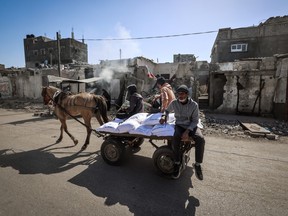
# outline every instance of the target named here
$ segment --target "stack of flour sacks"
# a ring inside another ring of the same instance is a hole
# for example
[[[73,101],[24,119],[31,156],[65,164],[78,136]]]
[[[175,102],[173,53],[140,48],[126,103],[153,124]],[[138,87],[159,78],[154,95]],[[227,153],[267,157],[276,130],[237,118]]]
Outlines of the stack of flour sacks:
[[[160,124],[159,121],[163,113],[155,113],[151,114],[147,113],[138,113],[125,120],[116,118],[112,121],[106,123],[95,130],[99,132],[118,133],[126,133],[138,135],[151,136],[173,136],[174,133],[175,119],[174,113],[170,113],[166,124]]]

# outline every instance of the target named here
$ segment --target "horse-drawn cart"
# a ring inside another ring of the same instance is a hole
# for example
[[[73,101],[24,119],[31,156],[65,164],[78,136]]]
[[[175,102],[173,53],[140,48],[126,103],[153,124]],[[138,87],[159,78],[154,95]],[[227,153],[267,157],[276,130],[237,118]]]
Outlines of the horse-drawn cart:
[[[153,154],[153,161],[156,168],[159,173],[170,178],[174,170],[174,164],[175,159],[174,154],[172,150],[171,144],[172,138],[171,136],[159,137],[161,136],[154,136],[138,135],[126,133],[122,133],[100,132],[94,131],[99,136],[103,137],[104,141],[101,146],[101,155],[104,161],[110,165],[120,165],[125,158],[125,153],[127,150],[127,148],[139,148],[143,143],[147,139],[152,146],[156,148]],[[181,141],[182,164],[182,172],[186,166],[190,159],[190,150],[194,145],[194,141],[189,141],[185,142]],[[163,145],[159,146],[154,143],[153,140],[161,140],[165,141]]]
[[[52,86],[43,87],[41,94],[45,105],[53,102],[55,113],[60,121],[61,122],[60,135],[56,142],[61,142],[64,130],[73,141],[75,145],[79,142],[68,130],[66,122],[67,117],[71,117],[86,127],[87,133],[85,142],[81,149],[82,150],[86,149],[90,139],[91,132],[96,133],[98,137],[103,137],[104,141],[101,147],[101,154],[104,161],[111,165],[119,165],[123,160],[125,156],[125,152],[127,148],[137,148],[143,143],[145,139],[149,139],[149,141],[156,149],[153,155],[154,164],[159,172],[170,177],[174,170],[175,158],[171,147],[172,133],[168,136],[132,134],[127,132],[117,133],[99,131],[91,128],[91,117],[95,115],[101,127],[112,122],[108,120],[106,103],[103,97],[86,93],[75,94],[75,95],[66,93]],[[134,120],[139,123],[139,127],[147,120],[152,120],[157,128],[157,123],[159,126],[159,116],[163,113],[156,113],[152,114],[146,113],[138,113],[126,119],[128,123],[130,120]],[[190,151],[194,143],[193,141],[183,142],[179,140],[181,142],[182,162],[182,168],[185,168],[189,160]],[[166,144],[159,147],[152,140],[167,140]],[[117,125],[117,129],[123,125],[126,127],[125,121],[113,122]],[[164,131],[167,132],[172,127],[174,133],[174,128],[169,124],[165,125]],[[84,123],[76,118],[77,115],[81,115],[84,119]]]

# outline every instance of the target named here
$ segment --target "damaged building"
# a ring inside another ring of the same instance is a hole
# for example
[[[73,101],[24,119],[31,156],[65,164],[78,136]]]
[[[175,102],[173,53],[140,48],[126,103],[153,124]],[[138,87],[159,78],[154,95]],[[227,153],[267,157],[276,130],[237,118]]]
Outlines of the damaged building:
[[[123,102],[122,100],[125,96],[126,87],[131,84],[136,84],[138,90],[146,99],[159,92],[155,85],[157,76],[162,76],[171,84],[174,89],[179,85],[183,83],[190,87],[190,92],[193,99],[198,100],[199,96],[207,94],[209,75],[209,64],[205,61],[194,61],[166,63],[156,63],[149,59],[142,57],[137,57],[130,59],[107,60],[95,65],[85,64],[68,64],[61,69],[61,77],[59,77],[57,67],[45,68],[35,68],[7,69],[3,69],[2,77],[0,77],[0,86],[5,87],[5,93],[3,90],[3,98],[16,97],[30,98],[37,99],[41,99],[41,86],[53,85],[65,89],[69,86],[70,91],[75,93],[80,92],[93,92],[97,94],[102,94],[102,89],[104,89],[110,94],[113,101],[119,105]]]
[[[220,29],[217,36],[211,52],[209,103],[210,108],[220,112],[225,112],[242,114],[267,115],[272,115],[279,119],[288,119],[288,102],[287,81],[288,33],[288,16],[282,17],[273,17],[258,26],[234,29],[228,28],[224,29]]]
[[[215,40],[211,53],[211,63],[233,62],[233,61],[242,59],[251,58],[256,58],[271,57],[276,54],[284,54],[288,53],[288,16],[281,17],[272,17],[268,19],[263,23],[261,23],[257,26],[238,28],[234,29],[228,28],[219,29],[218,33]]]
[[[58,53],[60,53],[60,64],[66,64],[75,62],[79,62],[88,63],[88,57],[87,44],[84,43],[84,41],[80,42],[74,39],[74,35],[72,31],[72,38],[61,38],[59,33],[59,50],[57,40],[53,40],[44,36],[40,36],[36,37],[32,34],[26,36],[24,40],[24,46],[25,60],[26,68],[31,68],[46,67],[47,65],[51,65],[58,64],[59,60]]]

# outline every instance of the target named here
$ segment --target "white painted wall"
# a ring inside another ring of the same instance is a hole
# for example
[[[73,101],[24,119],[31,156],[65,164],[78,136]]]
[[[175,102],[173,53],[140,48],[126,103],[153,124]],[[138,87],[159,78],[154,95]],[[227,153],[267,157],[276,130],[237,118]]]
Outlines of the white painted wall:
[[[38,99],[42,97],[41,95],[42,87],[42,74],[35,74],[34,76],[22,75],[17,76],[16,83],[16,96],[26,98],[34,99]]]

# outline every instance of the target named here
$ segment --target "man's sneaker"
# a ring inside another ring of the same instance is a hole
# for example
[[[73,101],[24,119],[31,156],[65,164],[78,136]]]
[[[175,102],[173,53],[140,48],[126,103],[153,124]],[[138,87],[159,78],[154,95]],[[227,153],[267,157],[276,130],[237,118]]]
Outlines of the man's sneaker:
[[[179,163],[175,163],[174,167],[174,171],[172,175],[173,180],[174,179],[178,179],[180,177],[181,171],[181,164]]]
[[[203,176],[202,172],[201,165],[196,165],[194,162],[193,166],[195,171],[195,175],[198,180],[203,180]]]

